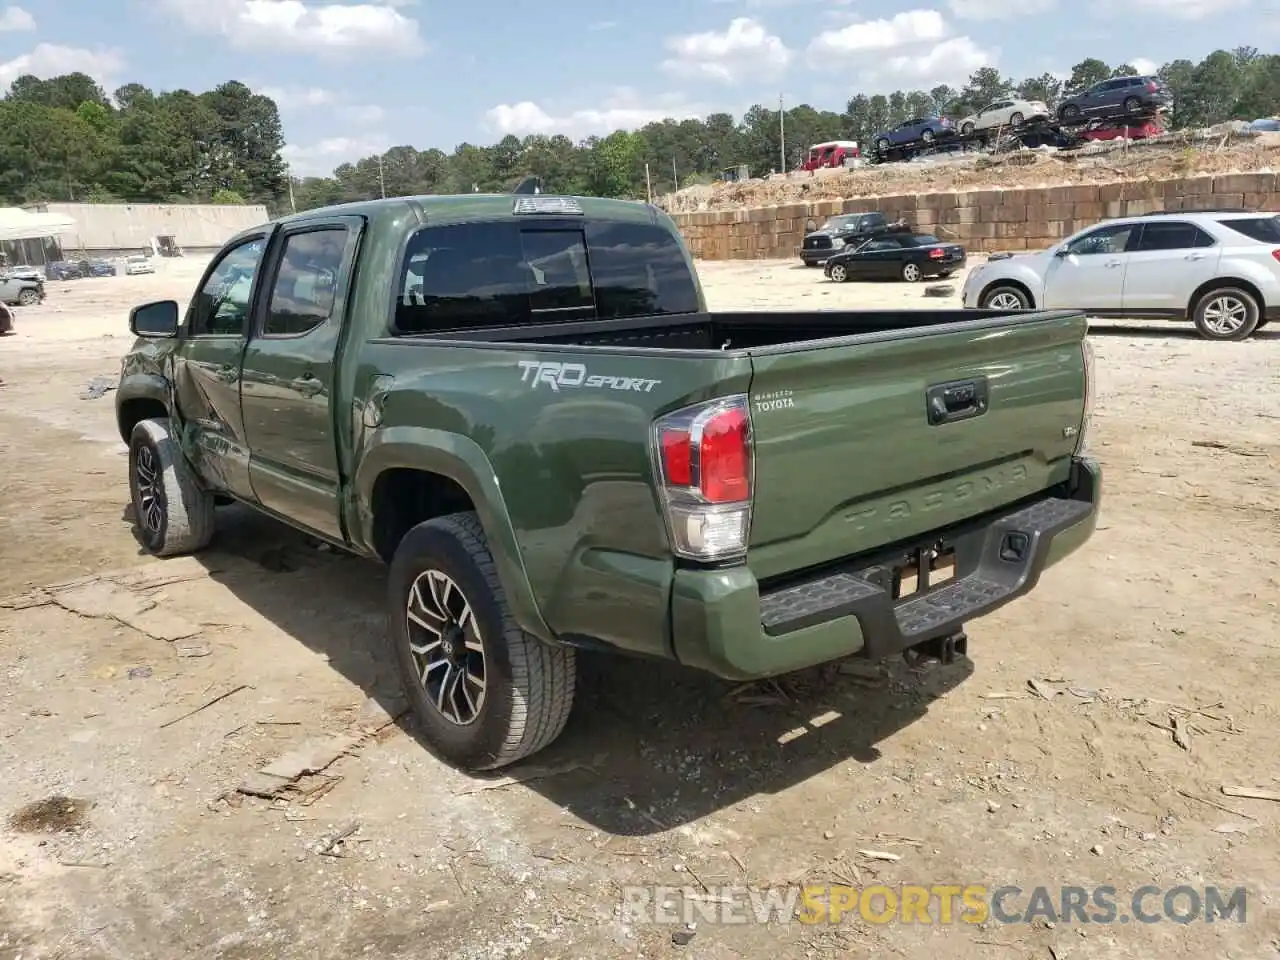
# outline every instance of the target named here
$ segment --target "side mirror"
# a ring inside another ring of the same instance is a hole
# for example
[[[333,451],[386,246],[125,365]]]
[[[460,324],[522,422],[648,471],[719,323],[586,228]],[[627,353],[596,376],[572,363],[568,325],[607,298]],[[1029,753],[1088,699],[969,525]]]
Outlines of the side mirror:
[[[131,332],[138,337],[160,339],[177,337],[179,323],[179,310],[177,302],[172,300],[166,300],[144,304],[131,309],[129,317],[129,327]]]
[[[1058,248],[1054,251],[1053,256],[1057,258],[1064,258],[1070,254],[1066,245]]]

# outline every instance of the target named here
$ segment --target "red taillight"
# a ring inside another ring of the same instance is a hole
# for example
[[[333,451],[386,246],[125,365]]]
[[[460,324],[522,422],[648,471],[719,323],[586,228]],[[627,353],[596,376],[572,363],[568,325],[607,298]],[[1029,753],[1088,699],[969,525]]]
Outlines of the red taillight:
[[[693,483],[692,470],[692,441],[688,431],[679,429],[666,429],[661,432],[660,439],[662,462],[665,479],[670,484],[680,486],[689,486]]]
[[[1146,91],[1152,93],[1157,92],[1159,88],[1157,83],[1153,81],[1148,81],[1146,85]]]
[[[745,556],[751,516],[753,449],[747,396],[741,395],[692,406],[664,416],[655,423],[653,440],[658,473],[657,479],[673,551],[683,557],[700,560],[728,560]]]
[[[1275,260],[1280,261],[1280,248],[1272,249],[1272,255]]]
[[[747,500],[750,494],[750,459],[747,416],[744,409],[733,408],[714,415],[703,427],[702,434],[699,480],[703,495],[710,503],[732,503]]]
[[[928,255],[930,259],[941,259],[945,257],[945,251],[941,248],[934,248],[929,251]]]

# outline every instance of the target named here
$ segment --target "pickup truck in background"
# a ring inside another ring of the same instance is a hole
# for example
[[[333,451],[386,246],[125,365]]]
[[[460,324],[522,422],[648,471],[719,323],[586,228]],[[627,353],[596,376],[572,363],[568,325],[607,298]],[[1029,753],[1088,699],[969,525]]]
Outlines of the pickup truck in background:
[[[500,768],[545,747],[562,731],[575,695],[577,648],[672,660],[729,679],[768,677],[844,657],[964,656],[964,624],[1032,589],[1045,569],[1082,545],[1095,529],[1100,470],[1083,454],[1093,376],[1083,313],[976,311],[709,313],[690,256],[669,216],[646,203],[552,196],[471,195],[388,199],[308,211],[241,232],[213,258],[184,316],[174,300],[138,305],[129,317],[137,342],[125,358],[115,401],[139,538],[158,556],[199,550],[212,540],[216,502],[239,501],[350,552],[388,563],[389,639],[425,740],[447,760],[467,769]]]

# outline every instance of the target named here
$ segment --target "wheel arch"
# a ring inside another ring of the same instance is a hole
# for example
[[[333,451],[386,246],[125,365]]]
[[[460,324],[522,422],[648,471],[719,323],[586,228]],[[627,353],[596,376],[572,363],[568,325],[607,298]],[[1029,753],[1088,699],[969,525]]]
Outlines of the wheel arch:
[[[475,510],[487,540],[499,578],[514,616],[523,629],[545,641],[557,642],[538,608],[496,473],[482,449],[469,438],[439,430],[409,426],[384,427],[365,442],[354,478],[355,506],[358,519],[358,546],[388,562],[403,535],[416,523],[462,510]]]
[[[1239,288],[1253,296],[1257,303],[1260,317],[1265,315],[1266,303],[1261,291],[1253,282],[1236,277],[1217,277],[1203,283],[1194,291],[1189,299],[1186,310],[1186,318],[1191,319],[1197,304],[1205,295],[1214,290],[1235,287]]]
[[[1019,279],[1006,277],[994,279],[984,284],[978,296],[978,302],[980,306],[989,293],[995,288],[1003,286],[1012,287],[1019,290],[1027,297],[1029,308],[1033,309],[1037,308],[1036,299],[1028,284]]]
[[[167,399],[167,384],[162,378],[156,377],[126,378],[117,390],[115,407],[118,431],[124,444],[129,444],[134,427],[143,419],[165,418],[171,415]]]

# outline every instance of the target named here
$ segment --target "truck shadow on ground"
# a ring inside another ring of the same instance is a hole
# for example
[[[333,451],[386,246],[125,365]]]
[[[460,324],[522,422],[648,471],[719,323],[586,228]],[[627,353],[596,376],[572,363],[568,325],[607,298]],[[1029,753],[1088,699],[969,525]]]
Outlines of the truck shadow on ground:
[[[554,773],[513,788],[532,790],[597,828],[616,835],[642,836],[671,829],[764,795],[777,794],[843,763],[872,764],[881,757],[877,745],[927,714],[930,703],[962,683],[973,671],[969,660],[912,670],[904,663],[831,665],[751,685],[729,683],[666,663],[580,653],[578,697],[569,724],[559,740],[523,764],[492,775],[510,776],[530,766]],[[376,564],[323,548],[302,534],[239,506],[219,508],[219,535],[212,550],[200,556],[213,578],[259,615],[326,658],[333,668],[388,709],[404,706],[398,671],[384,641],[386,572]],[[422,744],[410,714],[400,718],[401,727]]]

